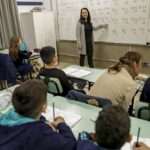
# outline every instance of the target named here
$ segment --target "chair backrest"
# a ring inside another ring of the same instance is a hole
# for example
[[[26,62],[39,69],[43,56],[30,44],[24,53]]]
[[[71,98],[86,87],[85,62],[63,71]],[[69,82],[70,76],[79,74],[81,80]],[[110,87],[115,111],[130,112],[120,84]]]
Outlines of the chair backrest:
[[[48,87],[48,92],[54,95],[62,95],[63,91],[63,89],[59,79],[54,77],[48,77],[40,75],[39,78],[44,81],[44,82]]]

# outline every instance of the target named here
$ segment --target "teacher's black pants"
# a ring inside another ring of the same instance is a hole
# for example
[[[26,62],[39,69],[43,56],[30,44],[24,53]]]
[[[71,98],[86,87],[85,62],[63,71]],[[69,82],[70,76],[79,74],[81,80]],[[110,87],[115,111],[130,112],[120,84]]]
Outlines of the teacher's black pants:
[[[87,47],[87,58],[89,67],[93,68],[94,67],[93,60],[93,49],[90,45],[90,47]],[[80,66],[84,66],[85,60],[86,55],[81,54],[80,57]]]

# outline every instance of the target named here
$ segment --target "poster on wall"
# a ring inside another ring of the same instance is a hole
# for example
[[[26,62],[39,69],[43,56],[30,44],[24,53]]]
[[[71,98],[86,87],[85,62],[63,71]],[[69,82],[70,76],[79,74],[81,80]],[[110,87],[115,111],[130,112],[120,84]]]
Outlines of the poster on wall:
[[[45,0],[15,0],[17,1],[17,5],[43,5],[43,1]]]

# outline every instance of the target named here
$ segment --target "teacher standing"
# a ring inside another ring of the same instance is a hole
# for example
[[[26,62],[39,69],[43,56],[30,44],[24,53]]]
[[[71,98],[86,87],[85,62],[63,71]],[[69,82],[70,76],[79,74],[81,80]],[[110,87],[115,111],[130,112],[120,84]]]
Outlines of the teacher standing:
[[[96,30],[102,28],[106,28],[109,26],[105,24],[106,25],[100,25],[97,27],[93,27],[91,20],[91,18],[89,10],[86,8],[82,8],[80,14],[80,18],[77,24],[76,30],[77,46],[78,49],[80,54],[80,66],[84,66],[85,56],[87,56],[88,62],[89,67],[94,67],[93,60],[93,55],[94,43],[93,30]]]

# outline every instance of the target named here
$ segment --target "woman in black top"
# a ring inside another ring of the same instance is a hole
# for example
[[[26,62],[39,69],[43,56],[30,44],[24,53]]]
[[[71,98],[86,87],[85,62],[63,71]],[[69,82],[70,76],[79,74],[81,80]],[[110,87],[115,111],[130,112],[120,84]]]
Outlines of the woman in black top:
[[[101,28],[105,28],[109,25],[104,24],[106,25],[100,25],[97,27],[93,27],[92,23],[91,22],[91,18],[89,10],[86,8],[82,8],[80,14],[80,18],[77,24],[76,32],[77,42],[77,48],[79,49],[80,55],[80,66],[84,66],[84,62],[85,58],[86,55],[88,59],[88,63],[90,67],[94,67],[92,57],[93,59],[93,49],[94,45],[93,30],[96,30]]]

